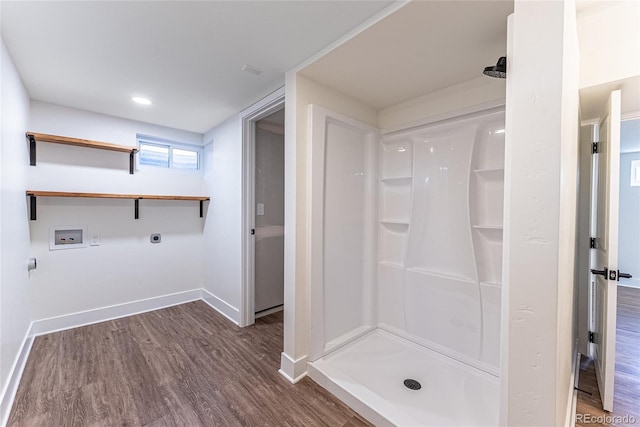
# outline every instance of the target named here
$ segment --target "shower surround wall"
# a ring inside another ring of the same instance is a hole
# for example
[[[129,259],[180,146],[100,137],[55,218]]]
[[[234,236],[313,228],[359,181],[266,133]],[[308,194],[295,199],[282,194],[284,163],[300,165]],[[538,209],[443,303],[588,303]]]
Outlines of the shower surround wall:
[[[382,138],[380,153],[378,275],[378,324],[382,328],[497,375],[498,364],[501,268],[502,252],[502,220],[504,181],[504,113],[494,112],[396,133]]]
[[[495,425],[498,421],[500,311],[504,174],[504,109],[494,109],[380,136],[376,130],[312,105],[310,114],[312,126],[311,307],[310,375],[377,424]],[[418,379],[423,387],[417,392],[402,386],[405,378]],[[377,225],[370,224],[377,215]]]

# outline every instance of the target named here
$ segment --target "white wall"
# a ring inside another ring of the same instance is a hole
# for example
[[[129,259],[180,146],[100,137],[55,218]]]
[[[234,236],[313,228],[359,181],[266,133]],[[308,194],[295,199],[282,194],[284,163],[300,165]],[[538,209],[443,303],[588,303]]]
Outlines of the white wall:
[[[204,135],[205,149],[205,166],[204,177],[205,193],[211,197],[211,201],[204,230],[205,243],[204,248],[205,259],[204,288],[217,297],[229,316],[239,323],[239,310],[241,302],[242,270],[242,244],[241,237],[242,215],[242,122],[241,117],[238,113]]]
[[[640,75],[640,2],[633,0],[593,2],[579,11],[577,20],[580,48],[580,87],[584,88]]]
[[[379,111],[378,116],[378,124],[381,129],[386,130],[404,129],[415,125],[424,124],[425,119],[432,121],[445,119],[458,116],[466,110],[479,106],[486,106],[487,108],[498,105],[504,105],[505,95],[505,80],[481,76],[475,79],[406,101]]]
[[[620,271],[632,274],[634,279],[621,279],[620,283],[636,287],[640,287],[640,186],[630,187],[631,169],[631,162],[634,160],[640,160],[640,152],[634,152],[621,154],[620,167],[620,199],[619,222],[619,259],[618,263]]]
[[[571,407],[574,330],[574,271],[578,143],[578,59],[577,32],[575,28],[575,4],[571,2],[533,2],[516,0],[509,33],[506,122],[505,221],[503,279],[501,425],[537,426],[542,425],[567,425]],[[540,30],[540,22],[545,22],[544,31]]]
[[[145,299],[202,287],[202,273],[204,240],[202,232],[206,219],[199,217],[198,202],[157,201],[140,200],[140,220],[133,219],[133,200],[39,198],[37,204],[37,220],[29,222],[31,233],[31,253],[38,258],[38,269],[32,273],[31,299],[32,303],[32,318],[36,320]],[[28,168],[28,189],[111,193],[199,195],[203,192],[202,173],[140,167],[133,176],[128,173],[128,154],[52,144],[37,143],[37,166]],[[201,145],[202,135],[34,101],[27,130],[135,146],[137,132],[171,140]],[[100,245],[87,248],[49,251],[49,231],[55,225],[88,226],[88,234],[100,234]],[[162,244],[150,244],[150,233],[162,233]]]
[[[26,268],[26,261],[30,253],[28,219],[25,191],[27,187],[26,169],[29,163],[28,150],[24,135],[28,120],[30,104],[28,95],[4,44],[0,38],[0,97],[1,120],[0,145],[0,180],[1,184],[0,199],[0,386],[0,424],[8,414],[8,394],[9,379],[30,326],[29,293],[33,285]]]
[[[308,256],[308,195],[309,174],[308,105],[313,104],[373,126],[377,126],[377,111],[372,108],[300,75],[294,70],[287,73],[285,113],[287,126],[285,132],[285,302],[284,329],[284,347],[281,371],[291,379],[297,379],[306,372],[306,357],[308,353],[308,303],[309,281]],[[288,268],[288,262],[294,263],[293,267]],[[289,177],[295,176],[295,181]]]

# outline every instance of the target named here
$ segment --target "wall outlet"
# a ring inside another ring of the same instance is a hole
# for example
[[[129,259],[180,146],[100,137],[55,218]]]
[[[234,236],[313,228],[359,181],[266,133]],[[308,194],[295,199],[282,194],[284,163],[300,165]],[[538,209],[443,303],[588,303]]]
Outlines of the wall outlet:
[[[100,235],[98,234],[92,234],[90,237],[90,246],[99,246],[100,244]]]
[[[161,243],[161,234],[151,234],[150,237],[150,242],[153,243]]]
[[[262,203],[258,203],[257,205],[256,214],[260,216],[263,216],[264,214],[264,204]]]

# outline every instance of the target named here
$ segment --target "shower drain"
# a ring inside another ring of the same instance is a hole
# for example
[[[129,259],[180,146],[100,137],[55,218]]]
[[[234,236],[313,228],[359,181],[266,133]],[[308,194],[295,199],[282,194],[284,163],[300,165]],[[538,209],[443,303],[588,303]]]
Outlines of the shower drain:
[[[405,379],[404,381],[404,385],[408,388],[412,390],[419,390],[421,389],[421,385],[417,380],[411,379]]]

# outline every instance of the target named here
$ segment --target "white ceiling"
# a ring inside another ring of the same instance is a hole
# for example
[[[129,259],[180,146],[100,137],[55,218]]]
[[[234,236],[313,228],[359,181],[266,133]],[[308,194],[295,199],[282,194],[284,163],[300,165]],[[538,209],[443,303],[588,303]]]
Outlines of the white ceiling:
[[[334,88],[375,108],[380,109],[482,76],[483,67],[495,64],[500,56],[506,56],[507,17],[513,10],[513,1],[415,1],[400,9],[304,69],[302,74],[318,82]]]
[[[580,89],[580,111],[582,121],[586,123],[595,122],[602,116],[608,99],[611,92],[615,90],[621,90],[621,111],[623,118],[630,115],[636,115],[640,110],[640,76],[635,76],[629,78],[586,88]]]
[[[284,84],[285,72],[314,54],[390,4],[389,0],[361,1],[335,1],[45,1],[1,1],[1,34],[32,99],[202,133]],[[149,97],[154,105],[145,107],[133,104],[130,99],[134,95]],[[245,63],[264,69],[263,73],[257,76],[240,71]]]

